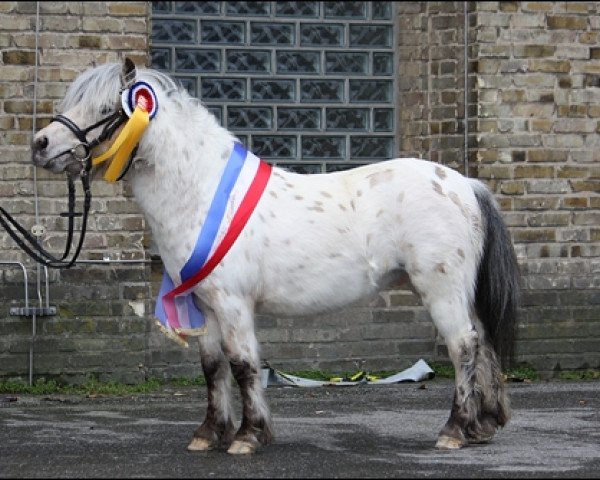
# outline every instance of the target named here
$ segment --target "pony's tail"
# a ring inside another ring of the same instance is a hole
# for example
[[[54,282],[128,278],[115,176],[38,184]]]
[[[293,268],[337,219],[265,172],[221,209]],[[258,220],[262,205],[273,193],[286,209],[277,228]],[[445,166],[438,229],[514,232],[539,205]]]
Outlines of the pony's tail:
[[[514,361],[514,345],[516,337],[516,326],[520,284],[520,272],[510,235],[491,192],[481,182],[473,181],[472,186],[481,211],[484,235],[483,251],[478,271],[475,295],[475,306],[477,314],[495,351],[498,355],[503,369],[508,366]]]

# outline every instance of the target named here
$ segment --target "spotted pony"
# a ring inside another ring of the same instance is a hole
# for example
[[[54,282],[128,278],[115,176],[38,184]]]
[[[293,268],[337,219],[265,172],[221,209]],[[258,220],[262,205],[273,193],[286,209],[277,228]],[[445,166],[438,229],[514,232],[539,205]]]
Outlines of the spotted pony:
[[[209,394],[205,419],[194,433],[188,449],[196,452],[225,447],[230,454],[250,454],[273,440],[273,422],[259,378],[261,360],[254,322],[256,313],[283,316],[313,315],[346,307],[388,286],[390,281],[407,275],[445,342],[456,373],[454,396],[449,417],[438,434],[437,448],[456,449],[471,443],[488,442],[509,419],[509,405],[500,367],[511,358],[517,310],[519,277],[518,266],[509,234],[493,196],[482,182],[462,175],[445,166],[418,158],[395,158],[340,172],[305,175],[274,166],[262,195],[236,241],[211,273],[193,288],[193,300],[204,316],[207,333],[198,337],[202,366]],[[147,83],[154,90],[159,107],[138,144],[126,178],[147,221],[169,276],[177,280],[194,247],[215,191],[237,139],[198,101],[166,74],[150,69],[137,69],[129,62],[97,66],[81,74],[70,86],[60,108],[63,115],[82,128],[96,123],[108,112],[120,109],[123,77]],[[79,141],[62,122],[53,122],[35,134],[32,147],[34,164],[55,172],[79,173],[82,163],[73,153]],[[241,423],[237,424],[232,401],[232,377],[240,390],[243,405]],[[92,149],[94,155],[103,154],[118,133]],[[94,180],[105,167],[99,164],[92,173]]]

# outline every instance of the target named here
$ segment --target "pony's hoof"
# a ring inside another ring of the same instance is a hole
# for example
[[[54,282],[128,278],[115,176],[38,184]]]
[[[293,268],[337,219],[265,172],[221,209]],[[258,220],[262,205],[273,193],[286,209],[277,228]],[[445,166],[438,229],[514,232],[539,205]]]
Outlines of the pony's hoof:
[[[189,445],[187,446],[187,450],[192,451],[208,451],[214,449],[214,446],[212,442],[204,438],[200,438],[194,437]]]
[[[456,438],[450,437],[445,435],[441,435],[438,439],[436,444],[436,448],[442,450],[454,450],[462,448],[466,444],[463,440]]]
[[[245,440],[235,440],[231,445],[227,451],[227,453],[235,455],[245,455],[254,453],[258,447],[258,442],[252,442]]]

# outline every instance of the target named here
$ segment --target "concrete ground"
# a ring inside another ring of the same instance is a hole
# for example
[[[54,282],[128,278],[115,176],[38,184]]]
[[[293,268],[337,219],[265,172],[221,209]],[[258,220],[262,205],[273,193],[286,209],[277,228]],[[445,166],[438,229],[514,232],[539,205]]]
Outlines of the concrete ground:
[[[236,457],[219,450],[205,453],[189,452],[185,450],[194,430],[203,418],[206,406],[206,387],[165,387],[160,393],[120,397],[0,395],[0,478],[93,478],[140,478],[410,478],[421,477],[492,478],[600,478],[600,382],[564,382],[512,383],[508,386],[513,407],[513,419],[489,444],[471,446],[458,451],[439,451],[434,448],[437,434],[448,416],[454,386],[449,380],[436,379],[417,383],[306,388],[269,386],[266,393],[273,412],[276,440],[252,456]]]

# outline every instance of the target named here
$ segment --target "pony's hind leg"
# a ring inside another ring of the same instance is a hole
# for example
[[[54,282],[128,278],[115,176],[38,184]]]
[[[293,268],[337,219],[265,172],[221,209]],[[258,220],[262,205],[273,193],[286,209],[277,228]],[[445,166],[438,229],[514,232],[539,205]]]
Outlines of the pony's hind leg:
[[[458,449],[468,444],[489,441],[498,427],[503,426],[508,420],[508,401],[504,390],[500,367],[495,353],[488,344],[481,324],[477,318],[469,299],[471,295],[465,290],[456,286],[466,284],[459,280],[458,270],[453,271],[449,266],[442,272],[436,269],[428,274],[419,273],[413,276],[412,281],[417,288],[435,324],[446,343],[449,355],[455,368],[455,388],[453,406],[448,420],[440,432],[436,446],[441,449]]]
[[[490,441],[498,428],[505,425],[509,417],[508,399],[504,390],[500,367],[496,355],[487,343],[478,321],[470,316],[469,328],[445,335],[449,354],[455,368],[455,389],[453,403],[449,418],[439,434],[436,447],[442,449],[453,449],[460,448],[468,443],[482,443]],[[447,317],[444,322],[449,323]]]
[[[203,336],[199,337],[199,342],[202,366],[207,388],[208,403],[205,419],[195,432],[192,440],[187,449],[193,451],[208,451],[220,446],[229,447],[235,432],[231,402],[231,386],[232,380],[229,362],[222,349],[221,333],[214,314],[209,309],[205,315],[208,332]]]
[[[488,442],[499,427],[504,426],[510,418],[508,398],[505,390],[499,359],[509,363],[513,349],[518,303],[520,278],[518,264],[507,228],[490,192],[479,182],[471,181],[481,216],[481,222],[471,222],[471,226],[462,237],[461,261],[450,262],[448,269],[442,268],[439,275],[431,274],[425,277],[426,282],[420,282],[430,287],[430,313],[446,341],[449,353],[456,370],[456,388],[450,417],[440,433],[437,444],[438,448],[458,448],[468,443]],[[477,249],[469,248],[479,242],[480,255],[475,254]],[[476,265],[471,261],[479,258]]]
[[[223,347],[230,363],[232,373],[240,389],[243,408],[241,424],[228,451],[232,454],[253,454],[261,444],[265,445],[271,442],[273,437],[270,413],[264,397],[264,393],[260,380],[260,367],[259,348],[254,329],[254,322],[252,310],[240,300],[239,304],[231,297],[228,302],[227,309],[220,318],[224,340]]]

